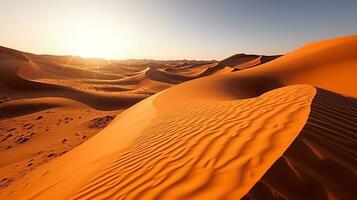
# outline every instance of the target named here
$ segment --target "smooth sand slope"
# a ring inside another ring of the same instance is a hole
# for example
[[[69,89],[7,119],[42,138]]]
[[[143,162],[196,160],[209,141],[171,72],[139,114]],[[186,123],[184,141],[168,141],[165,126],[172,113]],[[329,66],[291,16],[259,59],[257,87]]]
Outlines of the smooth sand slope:
[[[225,71],[216,75],[185,82],[153,95],[121,113],[110,125],[90,139],[63,155],[44,163],[3,187],[0,194],[0,199],[88,199],[92,198],[103,199],[236,199],[244,198],[251,199],[283,198],[296,199],[355,199],[356,194],[352,187],[356,184],[356,153],[354,149],[356,145],[356,87],[355,74],[357,74],[357,35],[314,43],[267,63],[230,73],[229,65],[222,67]],[[179,80],[172,70],[150,67],[140,69],[147,73],[154,73],[154,81],[160,80],[168,84],[173,84],[172,80]],[[142,83],[143,79],[142,72],[132,76],[111,81],[123,84]],[[175,65],[181,71],[180,77],[188,75],[187,68]],[[218,65],[206,62],[205,68],[204,72]],[[101,80],[107,84],[109,80]],[[5,182],[12,177],[6,177]]]

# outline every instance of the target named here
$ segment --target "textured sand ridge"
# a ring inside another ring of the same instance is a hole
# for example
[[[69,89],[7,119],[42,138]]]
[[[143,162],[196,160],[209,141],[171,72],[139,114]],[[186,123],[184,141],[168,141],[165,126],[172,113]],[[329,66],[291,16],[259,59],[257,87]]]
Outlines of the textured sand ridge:
[[[356,174],[357,170],[357,155],[356,151],[357,139],[357,99],[343,96],[332,92],[321,89],[318,89],[311,105],[311,111],[307,122],[299,135],[293,143],[289,147],[282,157],[278,159],[262,178],[250,191],[245,199],[346,199],[356,199],[357,193],[355,187],[357,184]]]
[[[150,126],[144,129],[142,134],[126,149],[118,155],[109,166],[78,193],[74,198],[118,198],[181,199],[195,198],[201,199],[237,198],[245,194],[251,185],[258,180],[263,173],[295,138],[305,120],[309,110],[309,105],[315,89],[307,86],[292,86],[267,93],[255,99],[199,105],[194,105],[171,110],[153,120]]]
[[[123,197],[132,198],[204,198],[226,198],[243,196],[285,150],[298,134],[306,121],[309,111],[309,106],[315,92],[313,87],[300,85],[283,88],[271,91],[253,99],[186,105],[175,108],[145,107],[150,110],[154,109],[155,116],[150,119],[150,124],[137,131],[123,132],[128,127],[122,128],[119,123],[125,121],[126,116],[134,125],[138,121],[131,118],[131,112],[135,112],[136,106],[123,113],[117,123],[110,126],[101,133],[75,150],[31,173],[23,180],[34,180],[29,182],[25,181],[18,185],[14,184],[4,190],[10,192],[9,196],[5,195],[4,198],[28,197],[47,198],[55,195],[58,198],[119,198]],[[95,154],[77,161],[72,165],[66,164],[66,160],[73,160],[78,155],[88,155],[93,151],[100,151]],[[67,184],[77,170],[81,170],[81,176],[76,185]],[[94,168],[86,168],[89,164],[101,159]],[[25,186],[21,191],[14,191],[11,195],[12,187],[20,187]],[[109,140],[114,143],[103,146],[104,140]],[[125,145],[119,140],[125,140],[129,138]],[[160,98],[160,94],[152,98]],[[46,175],[42,176],[46,171],[50,171]],[[52,183],[51,187],[47,187],[48,183]],[[63,177],[56,177],[61,173]]]

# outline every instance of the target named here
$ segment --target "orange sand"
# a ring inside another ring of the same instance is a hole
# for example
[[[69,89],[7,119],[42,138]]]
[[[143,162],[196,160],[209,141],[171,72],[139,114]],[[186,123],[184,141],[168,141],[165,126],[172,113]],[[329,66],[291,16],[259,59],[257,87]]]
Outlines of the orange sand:
[[[83,110],[90,108],[102,110],[123,109],[154,93],[159,92],[124,111],[105,128],[85,142],[73,139],[72,148],[56,147],[45,147],[63,138],[57,136],[53,140],[41,133],[38,138],[9,149],[5,149],[0,152],[2,185],[0,199],[88,199],[92,198],[133,199],[211,199],[309,198],[352,199],[357,196],[351,186],[356,185],[355,135],[356,131],[355,98],[357,94],[355,76],[357,72],[357,35],[314,43],[271,61],[270,58],[239,54],[220,62],[152,61],[144,63],[132,61],[123,64],[99,62],[100,72],[79,60],[72,64],[60,57],[40,56],[4,49],[1,54],[0,69],[11,66],[12,70],[2,70],[8,75],[1,80],[0,87],[11,97],[3,99],[2,108],[5,113],[0,127],[12,125],[19,128],[21,120],[38,115],[51,108],[56,112],[69,113],[64,108],[72,106],[76,115],[84,115]],[[59,154],[70,149],[67,153],[49,160],[23,153],[34,147],[44,149],[47,154],[51,148]],[[11,113],[11,109],[36,103],[38,97],[49,99],[34,110]],[[100,113],[106,114],[113,111],[99,111],[91,116],[86,116],[84,120],[75,122],[64,132],[71,133],[72,129],[85,130],[80,123],[89,123],[91,118]],[[30,157],[36,158],[31,163],[41,163],[32,168],[25,165]],[[26,171],[13,170],[15,163]],[[80,73],[88,73],[88,79],[80,78]],[[346,182],[334,181],[339,176]],[[21,104],[15,99],[26,99]],[[161,92],[160,91],[175,84],[179,84]],[[318,88],[329,90],[339,94],[335,94]],[[11,126],[2,129],[8,132]],[[95,80],[96,72],[100,78]],[[14,172],[21,172],[18,177]],[[193,80],[206,75],[210,76]],[[338,109],[329,114],[334,108]]]
[[[333,199],[355,199],[357,192],[354,187],[357,185],[356,173],[357,159],[355,149],[357,141],[356,135],[357,131],[356,121],[357,115],[357,99],[345,97],[338,94],[321,89],[318,89],[311,105],[311,111],[307,122],[297,138],[282,156],[273,165],[265,174],[262,178],[248,193],[245,197],[247,199]]]

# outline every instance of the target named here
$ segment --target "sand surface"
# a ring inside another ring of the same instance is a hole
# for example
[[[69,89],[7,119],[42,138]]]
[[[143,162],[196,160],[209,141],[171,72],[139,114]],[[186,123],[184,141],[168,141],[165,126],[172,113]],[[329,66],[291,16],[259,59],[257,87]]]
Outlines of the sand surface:
[[[355,199],[357,195],[355,188],[357,184],[356,174],[357,160],[355,147],[357,142],[357,127],[355,123],[357,118],[357,99],[343,96],[323,89],[317,89],[316,94],[311,104],[311,109],[308,120],[299,135],[286,151],[265,174],[262,178],[249,192],[245,199],[351,199]]]
[[[312,43],[282,56],[268,56],[237,54],[221,61],[165,61],[141,60],[111,61],[65,56],[35,55],[5,48],[0,48],[0,87],[1,91],[0,122],[0,199],[223,199],[355,199],[357,195],[353,188],[357,183],[356,139],[357,99],[356,79],[357,69],[357,35]]]

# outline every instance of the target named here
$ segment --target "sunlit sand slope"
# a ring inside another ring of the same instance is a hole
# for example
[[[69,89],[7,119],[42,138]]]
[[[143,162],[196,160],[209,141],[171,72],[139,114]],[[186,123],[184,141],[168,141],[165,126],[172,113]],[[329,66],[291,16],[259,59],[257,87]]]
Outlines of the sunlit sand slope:
[[[258,67],[254,67],[247,70],[247,74],[253,75],[254,73],[255,78],[264,77],[276,82],[276,84],[288,85],[293,84],[300,84],[302,83],[311,85],[346,95],[357,97],[356,81],[357,67],[357,35],[352,36],[330,39],[309,44],[281,57]]]
[[[289,85],[298,84],[307,84],[346,95],[357,97],[356,81],[357,67],[357,36],[345,37],[312,43],[267,63],[247,69],[241,70],[231,73],[207,77],[202,79],[198,79],[180,84],[175,86],[175,90],[169,90],[171,101],[176,101],[176,103],[188,93],[190,94],[190,98],[195,99],[200,102],[203,97],[207,100],[213,100],[217,99],[226,100],[234,98],[244,99],[245,98],[251,98],[273,89]],[[204,87],[208,92],[201,92]]]
[[[357,186],[357,154],[356,150],[357,142],[357,99],[345,97],[322,89],[318,89],[311,106],[311,111],[307,122],[299,135],[283,155],[267,172],[263,177],[250,191],[245,199],[334,199],[356,199],[357,195],[356,184]]]
[[[5,188],[0,197],[4,199],[29,198],[34,197],[41,199],[56,198],[78,198],[82,199],[95,198],[162,198],[171,199],[202,198],[206,199],[242,197],[263,175],[293,141],[306,122],[315,90],[312,86],[297,85],[274,90],[255,98],[244,100],[218,101],[203,101],[199,103],[194,103],[188,98],[182,100],[182,104],[174,106],[170,105],[162,106],[156,103],[166,96],[165,92],[155,95],[127,110],[102,132],[70,152],[44,165],[29,173],[24,179]]]

